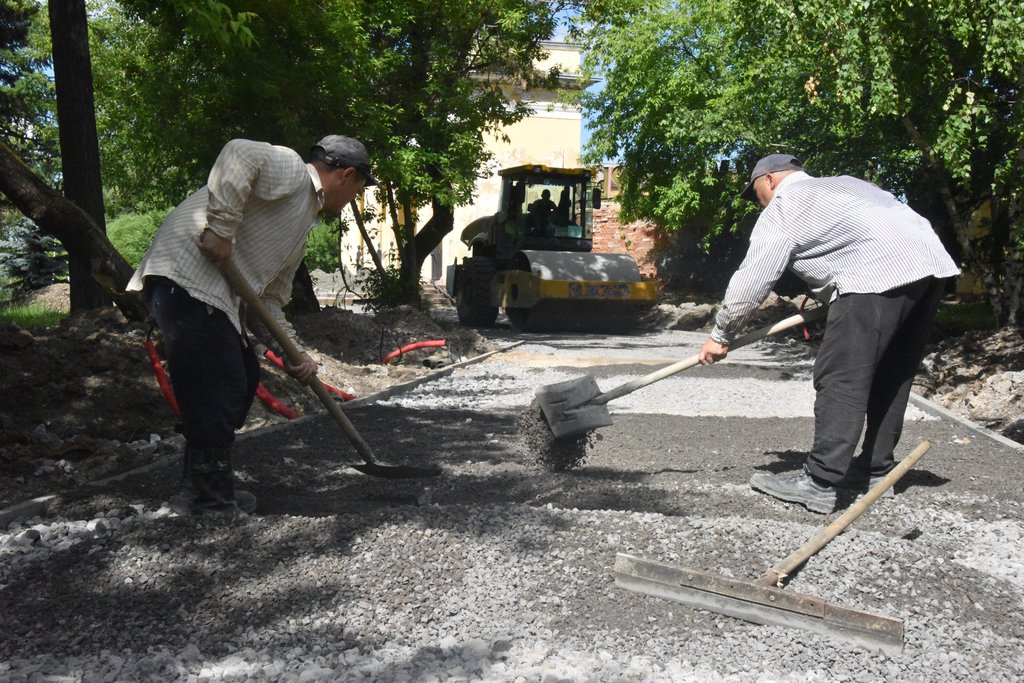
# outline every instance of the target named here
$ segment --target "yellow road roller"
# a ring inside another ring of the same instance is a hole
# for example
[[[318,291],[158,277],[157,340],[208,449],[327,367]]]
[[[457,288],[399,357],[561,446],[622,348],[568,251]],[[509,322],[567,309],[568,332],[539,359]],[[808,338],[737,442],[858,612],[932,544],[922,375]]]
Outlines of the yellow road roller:
[[[447,269],[446,285],[456,302],[461,323],[484,328],[494,325],[499,309],[503,309],[515,330],[527,332],[570,330],[584,332],[628,332],[657,300],[656,282],[642,278],[636,262],[626,254],[592,254],[592,210],[600,207],[600,189],[590,187],[591,170],[579,168],[559,168],[530,164],[499,170],[502,182],[498,213],[472,221],[463,229],[460,239],[471,249],[471,256]]]

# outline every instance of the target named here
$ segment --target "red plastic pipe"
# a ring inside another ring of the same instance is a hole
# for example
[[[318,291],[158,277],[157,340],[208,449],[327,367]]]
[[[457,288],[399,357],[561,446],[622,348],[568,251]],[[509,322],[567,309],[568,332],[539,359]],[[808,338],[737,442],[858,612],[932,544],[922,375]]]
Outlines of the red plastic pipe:
[[[430,340],[411,343],[393,351],[382,360],[380,364],[386,364],[395,358],[400,356],[406,352],[422,348],[434,348],[446,346],[446,340]]]
[[[181,413],[175,397],[162,364],[157,353],[153,340],[148,339],[143,343],[155,374],[162,393],[166,401],[177,417],[181,419]],[[273,395],[260,383],[257,387],[256,394],[268,407],[290,420],[294,420],[301,416],[298,412],[283,403]]]
[[[323,386],[330,392],[338,396],[344,401],[350,401],[356,399],[355,395],[349,393],[322,382]],[[263,356],[283,370],[285,368],[283,360],[268,348]]]
[[[166,401],[177,417],[181,419],[181,413],[172,389],[168,380],[166,373],[157,353],[155,345],[151,339],[147,339],[144,343],[150,362],[155,374],[162,393]]]
[[[284,404],[274,396],[260,383],[257,387],[256,394],[268,407],[290,420],[297,419],[301,415],[291,408]]]

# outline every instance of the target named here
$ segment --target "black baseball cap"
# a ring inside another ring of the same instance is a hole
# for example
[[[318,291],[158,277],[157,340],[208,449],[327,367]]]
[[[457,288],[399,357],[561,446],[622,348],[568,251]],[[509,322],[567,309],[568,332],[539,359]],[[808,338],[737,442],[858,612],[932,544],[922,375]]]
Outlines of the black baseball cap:
[[[323,150],[323,160],[327,165],[335,167],[353,167],[366,178],[365,187],[374,186],[379,183],[372,173],[368,154],[364,145],[357,139],[341,135],[328,135],[319,141],[313,148],[314,153],[317,148]]]
[[[757,178],[768,173],[793,170],[802,171],[804,166],[799,159],[789,154],[771,154],[759,160],[755,165],[750,177],[749,183],[740,195],[741,198],[757,203],[757,197],[753,185]]]

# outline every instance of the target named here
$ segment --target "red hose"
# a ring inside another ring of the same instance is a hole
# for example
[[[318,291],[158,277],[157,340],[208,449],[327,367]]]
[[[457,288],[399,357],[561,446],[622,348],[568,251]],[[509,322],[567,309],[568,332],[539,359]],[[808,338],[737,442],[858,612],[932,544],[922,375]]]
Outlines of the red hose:
[[[148,339],[143,343],[155,374],[162,393],[166,401],[177,417],[181,419],[181,413],[175,397],[162,364],[157,353],[155,345],[152,340]],[[287,406],[274,396],[260,383],[257,387],[256,394],[268,407],[290,420],[294,420],[301,416],[298,412]],[[350,400],[355,397],[350,396],[343,400]]]
[[[284,404],[274,396],[260,383],[257,387],[256,394],[268,407],[290,420],[297,419],[301,415],[291,408]]]
[[[181,413],[172,389],[168,380],[166,373],[157,353],[155,345],[151,339],[147,339],[144,343],[150,362],[155,374],[162,393],[166,401],[177,417],[181,419]]]
[[[393,351],[382,360],[380,364],[386,364],[395,358],[400,356],[406,352],[422,348],[434,348],[446,346],[446,340],[430,340],[411,343]]]
[[[322,382],[323,386],[330,392],[338,396],[344,401],[350,401],[356,398],[354,395],[327,384]],[[268,348],[264,353],[265,358],[283,370],[285,367],[283,360]]]

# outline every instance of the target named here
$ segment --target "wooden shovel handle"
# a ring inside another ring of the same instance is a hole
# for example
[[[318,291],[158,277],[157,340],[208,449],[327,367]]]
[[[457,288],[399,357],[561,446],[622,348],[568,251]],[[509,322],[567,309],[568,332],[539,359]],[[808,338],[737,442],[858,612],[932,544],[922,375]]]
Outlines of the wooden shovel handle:
[[[697,365],[699,354],[670,365],[614,388],[587,401],[587,405],[602,405],[620,397]],[[760,328],[737,338],[729,346],[730,350],[737,349],[798,325],[812,321],[824,316],[828,311],[828,306],[820,306],[783,319],[771,325]]]
[[[757,582],[762,585],[772,585],[780,587],[787,576],[820,550],[843,531],[874,503],[923,457],[930,447],[930,441],[924,440],[874,487],[844,513],[792,554],[767,571]]]
[[[229,284],[258,316],[278,343],[291,364],[298,365],[302,363],[302,354],[244,278],[230,259],[226,259],[219,264],[222,271]],[[309,383],[310,387],[327,410],[342,428],[348,438],[365,462],[372,465],[378,464],[370,447],[361,436],[318,378],[314,376]]]

